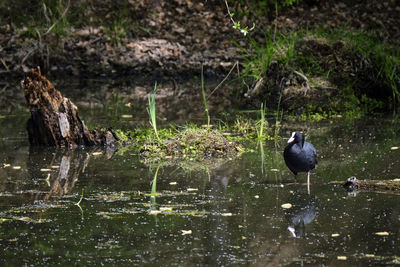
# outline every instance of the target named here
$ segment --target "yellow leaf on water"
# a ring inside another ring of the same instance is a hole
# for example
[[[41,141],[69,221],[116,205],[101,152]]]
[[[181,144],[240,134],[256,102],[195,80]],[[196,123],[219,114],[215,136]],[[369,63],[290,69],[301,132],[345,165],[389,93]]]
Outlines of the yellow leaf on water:
[[[339,235],[341,234],[336,233],[335,233],[330,236],[335,237],[341,236]]]
[[[103,152],[93,152],[92,155],[94,156],[98,156],[103,154]]]
[[[221,213],[221,216],[231,216],[234,214],[230,213]]]
[[[57,169],[61,166],[57,165],[52,165],[51,168],[53,169]]]
[[[279,170],[280,169],[276,169],[274,168],[270,170],[273,172],[278,172]]]
[[[21,166],[13,166],[12,168],[16,170],[22,169],[21,168]]]
[[[120,117],[124,118],[129,119],[127,118],[132,118],[133,116],[129,114],[124,114]]]
[[[3,166],[4,168],[12,166],[10,165],[12,164],[8,164],[4,163]]]
[[[168,211],[170,212],[174,209],[171,207],[160,207],[160,211],[163,212],[164,211]]]
[[[42,172],[49,172],[52,170],[47,168],[43,168],[39,170]]]
[[[365,257],[372,258],[370,257],[375,257],[375,255],[373,254],[365,254]]]
[[[385,231],[386,232],[376,232],[375,235],[382,236],[388,236],[389,234],[389,233]]]
[[[281,207],[285,209],[289,209],[292,208],[292,204],[288,203],[284,203],[286,204],[282,204]]]
[[[258,199],[259,197],[259,195],[255,195],[254,198]]]
[[[345,256],[337,256],[337,259],[340,260],[347,260],[347,257]]]
[[[161,211],[159,210],[150,210],[149,213],[151,215],[157,215],[161,213]]]
[[[198,191],[198,189],[196,188],[188,188],[187,191],[189,192]]]
[[[177,182],[171,182],[168,184],[173,185],[177,185]]]
[[[126,103],[125,106],[127,107],[131,107],[131,103]]]
[[[183,235],[187,235],[192,234],[192,230],[181,230],[182,234]]]
[[[22,217],[18,218],[18,220],[26,222],[28,222],[32,221],[32,219],[28,217]]]
[[[392,149],[390,150],[396,150],[400,148],[396,146],[394,146],[390,148]]]

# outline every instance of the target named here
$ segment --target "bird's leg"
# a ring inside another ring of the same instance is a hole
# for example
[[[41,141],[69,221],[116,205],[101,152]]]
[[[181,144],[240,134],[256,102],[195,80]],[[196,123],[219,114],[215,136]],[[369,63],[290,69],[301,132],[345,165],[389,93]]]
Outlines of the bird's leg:
[[[308,194],[310,194],[310,172],[307,172],[307,186]]]

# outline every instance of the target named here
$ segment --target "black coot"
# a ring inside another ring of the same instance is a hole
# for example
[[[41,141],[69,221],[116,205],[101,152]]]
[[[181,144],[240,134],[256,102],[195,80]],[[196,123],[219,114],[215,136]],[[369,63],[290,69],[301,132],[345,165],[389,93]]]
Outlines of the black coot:
[[[298,132],[293,132],[291,136],[288,141],[288,144],[284,151],[284,159],[287,166],[292,171],[297,179],[297,173],[302,172],[307,172],[307,183],[309,187],[310,170],[314,169],[317,163],[317,155],[316,151],[314,147],[311,143],[305,141],[305,137],[302,133]]]

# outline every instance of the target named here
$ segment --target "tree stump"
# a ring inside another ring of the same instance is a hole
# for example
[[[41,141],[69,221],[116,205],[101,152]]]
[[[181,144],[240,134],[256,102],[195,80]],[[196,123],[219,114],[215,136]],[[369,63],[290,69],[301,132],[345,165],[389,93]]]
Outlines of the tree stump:
[[[25,74],[25,79],[20,83],[24,90],[24,95],[29,106],[31,115],[27,123],[27,128],[30,145],[42,145],[62,147],[90,146],[99,145],[103,145],[107,146],[117,144],[119,139],[111,128],[104,131],[97,130],[89,131],[84,122],[78,115],[78,108],[69,99],[62,96],[62,95],[47,78],[41,75],[40,67],[33,69]]]

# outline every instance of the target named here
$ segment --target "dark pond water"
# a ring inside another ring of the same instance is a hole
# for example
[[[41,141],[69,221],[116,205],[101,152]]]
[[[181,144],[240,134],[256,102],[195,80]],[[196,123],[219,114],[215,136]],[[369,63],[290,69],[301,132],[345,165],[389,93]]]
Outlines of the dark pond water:
[[[400,178],[400,144],[398,122],[386,118],[357,121],[339,120],[314,124],[287,125],[281,134],[288,137],[291,130],[298,129],[308,132],[309,140],[318,149],[320,166],[312,172],[310,194],[307,193],[306,174],[300,174],[297,184],[284,164],[282,154],[286,139],[274,144],[253,145],[254,152],[245,153],[233,159],[217,160],[207,165],[198,164],[147,166],[138,155],[100,149],[85,149],[67,150],[47,148],[29,148],[25,131],[25,121],[28,115],[21,94],[2,99],[0,113],[0,250],[2,254],[0,265],[80,265],[84,266],[117,265],[191,266],[202,265],[218,266],[243,265],[275,266],[284,265],[313,265],[344,266],[400,263],[400,195],[379,192],[363,192],[349,194],[340,187],[328,183],[354,176],[360,179],[391,179]],[[77,102],[88,124],[118,123],[127,128],[145,118],[143,99],[136,99],[127,89],[119,90],[129,96],[124,97],[107,89],[93,89],[75,96],[73,90],[64,92]],[[190,120],[199,116],[196,112],[180,111],[176,121]],[[160,113],[168,121],[174,120],[173,111],[167,110],[175,104],[167,103]],[[142,106],[135,111],[126,103]],[[131,114],[132,118],[123,119],[122,114]],[[286,204],[291,204],[291,208],[285,209]]]

